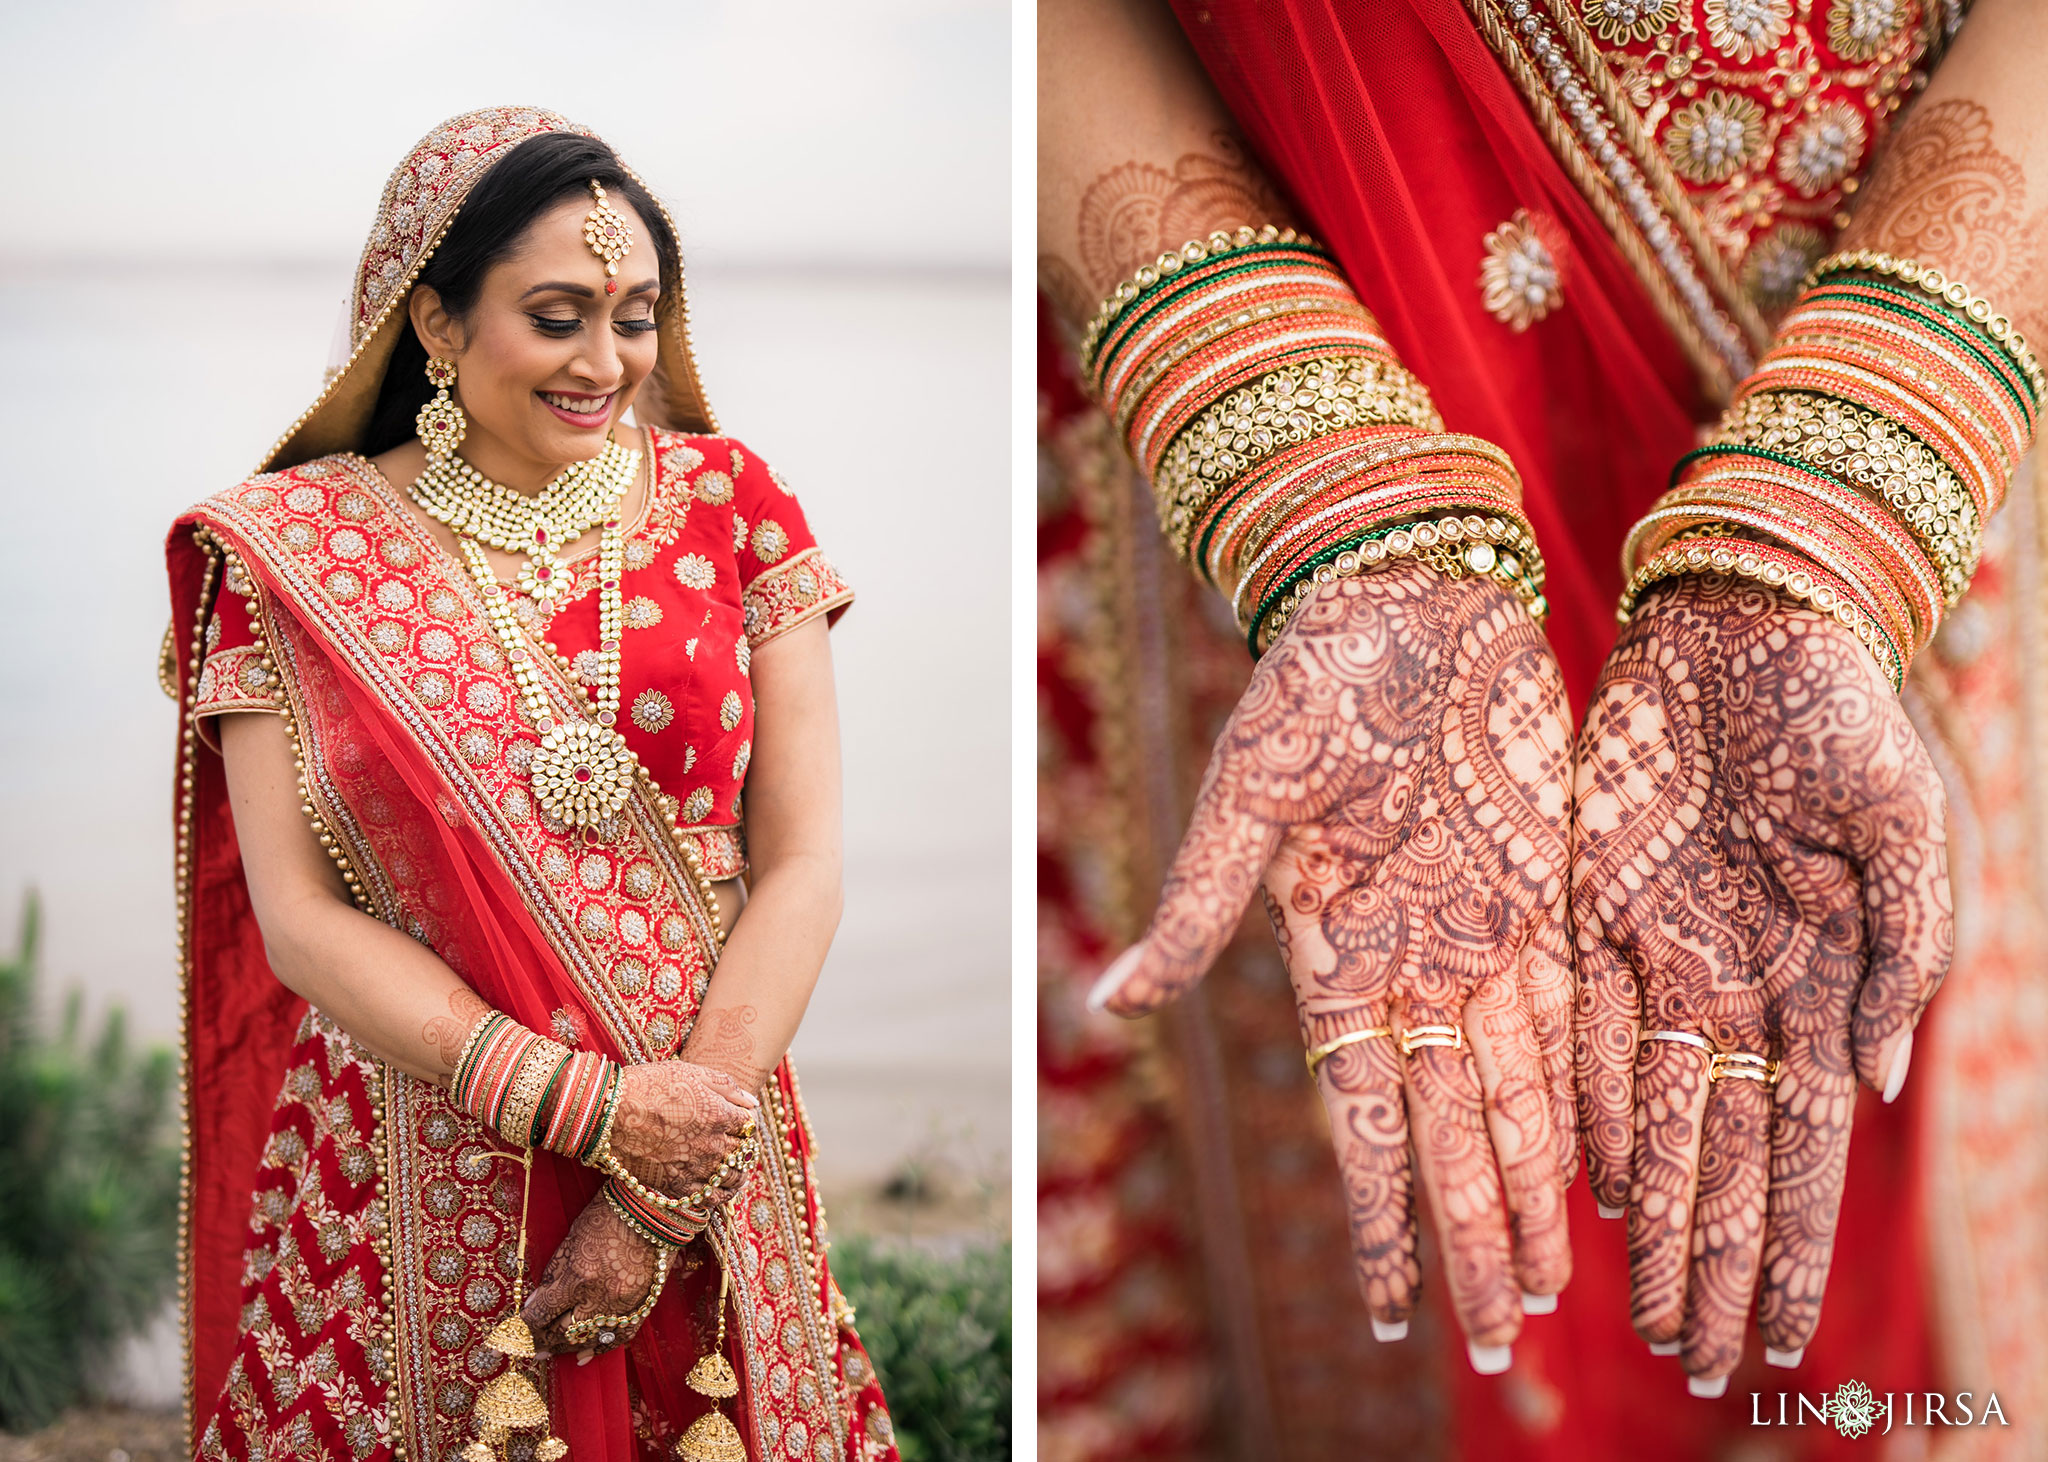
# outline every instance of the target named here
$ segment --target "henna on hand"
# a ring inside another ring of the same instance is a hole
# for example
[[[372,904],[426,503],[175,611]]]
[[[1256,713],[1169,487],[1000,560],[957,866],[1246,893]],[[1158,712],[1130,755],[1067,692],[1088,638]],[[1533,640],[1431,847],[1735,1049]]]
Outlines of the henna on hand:
[[[442,1078],[445,1083],[452,1075],[453,1069],[470,1032],[479,1019],[490,1012],[491,1006],[467,986],[462,985],[451,991],[448,998],[450,1016],[432,1019],[423,1026],[421,1034],[428,1047],[436,1051],[442,1065],[449,1070]]]
[[[674,1198],[694,1195],[712,1177],[750,1123],[759,1124],[759,1102],[727,1073],[686,1061],[663,1061],[624,1067],[619,1104],[611,1130],[610,1151],[632,1175],[647,1186]]]
[[[1914,1025],[1946,970],[1953,944],[1942,788],[1927,752],[1871,656],[1837,623],[1746,580],[1704,575],[1674,581],[1644,597],[1605,666],[1577,750],[1573,895],[1579,978],[1576,1066],[1590,1180],[1600,1204],[1628,1208],[1633,1324],[1648,1341],[1680,1341],[1684,1369],[1707,1379],[1727,1375],[1740,1359],[1747,1308],[1761,1278],[1760,1326],[1771,1349],[1800,1350],[1817,1324],[1841,1195],[1856,1078],[1893,1096]],[[1735,1078],[1709,1082],[1707,1052],[1643,1035],[1659,1029],[1699,1034],[1716,1050],[1779,1058],[1776,1086]]]
[[[758,1091],[766,1084],[774,1064],[762,1066],[757,1059],[757,1042],[749,1028],[758,1020],[758,1010],[752,1005],[708,1007],[701,1012],[687,1049],[688,1059],[732,1076],[748,1091]]]
[[[1078,326],[1118,283],[1162,254],[1219,229],[1288,223],[1287,206],[1250,157],[1241,139],[1226,129],[1210,135],[1210,149],[1184,152],[1169,167],[1133,158],[1098,173],[1082,193],[1075,218],[1077,259],[1046,251],[1038,259],[1040,285],[1065,317]]]
[[[1564,918],[1570,750],[1562,679],[1541,632],[1509,592],[1489,580],[1451,581],[1412,563],[1331,584],[1306,603],[1258,668],[1219,742],[1149,932],[1125,963],[1109,1008],[1130,1015],[1156,1008],[1194,984],[1227,942],[1254,888],[1261,888],[1293,982],[1307,1044],[1369,1027],[1462,1026],[1470,1049],[1420,1047],[1407,1057],[1383,1036],[1344,1046],[1322,1063],[1317,1079],[1330,1116],[1351,1216],[1358,1280],[1375,1319],[1397,1323],[1413,1312],[1419,1282],[1410,1158],[1432,1194],[1454,1305],[1473,1345],[1504,1346],[1520,1331],[1520,1293],[1555,1294],[1571,1271],[1562,1195],[1577,1148],[1571,1081],[1571,992]]]
[[[588,1339],[572,1342],[567,1333],[568,1324],[605,1315],[625,1316],[642,1304],[658,1274],[661,1252],[624,1223],[600,1194],[592,1199],[572,1223],[520,1312],[533,1333],[538,1351],[548,1354],[584,1349],[604,1350],[628,1343],[638,1326],[617,1330],[613,1345],[597,1345]]]

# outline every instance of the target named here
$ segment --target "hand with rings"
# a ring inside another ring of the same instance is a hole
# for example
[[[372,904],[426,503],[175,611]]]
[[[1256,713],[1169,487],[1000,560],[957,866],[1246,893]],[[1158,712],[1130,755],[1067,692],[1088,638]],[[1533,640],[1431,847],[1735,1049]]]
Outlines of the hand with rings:
[[[1450,581],[1417,564],[1329,584],[1303,607],[1257,668],[1217,747],[1148,934],[1100,980],[1095,999],[1120,1015],[1153,1011],[1193,985],[1229,941],[1254,890],[1262,890],[1294,986],[1310,1066],[1329,1114],[1349,1208],[1358,1281],[1381,1339],[1401,1337],[1419,1296],[1414,1176],[1427,1185],[1443,1249],[1450,1296],[1480,1370],[1503,1370],[1525,1314],[1548,1310],[1571,1273],[1563,1196],[1576,1153],[1569,1050],[1570,986],[1564,919],[1570,747],[1563,684],[1542,633],[1511,594],[1490,580]]]
[[[1579,985],[1577,1071],[1590,1181],[1604,1215],[1627,1216],[1634,1327],[1656,1352],[1679,1354],[1695,1395],[1720,1395],[1740,1357],[1754,1299],[1769,1361],[1795,1365],[1818,1321],[1842,1190],[1857,1077],[1892,1099],[1905,1078],[1914,1025],[1947,967],[1953,941],[1941,786],[1924,746],[1869,654],[1834,622],[1747,581],[1711,577],[1677,580],[1640,604],[1605,667],[1578,746],[1573,883]]]

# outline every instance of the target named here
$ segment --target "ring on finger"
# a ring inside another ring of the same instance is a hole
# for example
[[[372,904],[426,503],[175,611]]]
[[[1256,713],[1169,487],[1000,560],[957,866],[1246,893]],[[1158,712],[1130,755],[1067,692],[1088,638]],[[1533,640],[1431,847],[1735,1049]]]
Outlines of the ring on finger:
[[[1461,1026],[1441,1024],[1425,1024],[1404,1029],[1398,1036],[1398,1043],[1404,1057],[1420,1047],[1441,1047],[1461,1050],[1465,1044],[1465,1037]]]
[[[1782,1068],[1781,1061],[1756,1053],[1718,1051],[1704,1038],[1694,1033],[1669,1030],[1657,1030],[1646,1033],[1639,1044],[1646,1045],[1654,1041],[1689,1045],[1708,1057],[1708,1080],[1713,1083],[1727,1078],[1751,1080],[1768,1087],[1777,1084]]]
[[[1304,1053],[1308,1072],[1313,1081],[1321,1063],[1340,1050],[1373,1038],[1392,1037],[1396,1034],[1392,1027],[1376,1026],[1345,1033],[1310,1048]]]

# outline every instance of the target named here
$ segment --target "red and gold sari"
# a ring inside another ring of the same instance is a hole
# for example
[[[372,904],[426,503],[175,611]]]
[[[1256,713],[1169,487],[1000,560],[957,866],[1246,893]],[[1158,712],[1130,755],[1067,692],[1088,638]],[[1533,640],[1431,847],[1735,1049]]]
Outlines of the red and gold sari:
[[[499,108],[458,118],[429,135],[394,174],[357,278],[353,357],[254,478],[199,505],[173,529],[169,552],[183,736],[177,809],[187,1129],[182,1281],[192,1448],[201,1457],[440,1458],[470,1442],[476,1395],[510,1363],[483,1339],[513,1308],[524,1175],[514,1152],[457,1107],[443,1089],[388,1067],[272,977],[250,907],[219,757],[209,751],[200,715],[242,708],[282,713],[297,751],[306,813],[362,910],[429,946],[492,1006],[557,1039],[631,1063],[666,1058],[682,1046],[719,955],[720,931],[709,878],[733,873],[752,699],[741,695],[751,645],[848,600],[779,480],[720,436],[697,387],[680,300],[662,301],[660,363],[640,415],[651,424],[650,509],[638,526],[640,663],[713,720],[708,739],[672,756],[706,792],[666,796],[645,781],[594,841],[552,820],[526,790],[533,735],[475,586],[352,447],[360,437],[418,266],[475,182],[514,145],[568,123],[549,113]],[[666,1292],[631,1344],[579,1366],[572,1357],[540,1367],[553,1430],[583,1462],[657,1457],[711,1402],[683,1382],[718,1333],[722,1273],[730,1281],[725,1350],[741,1382],[733,1413],[751,1458],[851,1462],[896,1456],[880,1389],[828,1267],[809,1123],[786,1059],[764,1095],[770,1147],[737,1198],[680,1257]],[[594,1171],[536,1152],[526,1199],[529,1265],[543,1262],[600,1184]],[[666,693],[627,687],[641,735],[665,730],[678,713]],[[583,691],[557,673],[547,691],[565,713]],[[747,494],[777,497],[771,521]],[[512,1440],[530,1455],[538,1431]]]
[[[1938,1455],[2036,1456],[2048,1441],[2048,1235],[2048,1082],[2034,1053],[2048,1040],[2040,967],[2048,941],[2044,808],[2042,514],[2023,480],[1992,527],[1974,590],[1915,670],[1905,698],[1948,783],[1958,918],[1957,960],[1919,1035],[1912,1078],[1894,1107],[1861,1093],[1825,1317],[1799,1369],[1765,1370],[1755,1341],[1722,1401],[1689,1398],[1674,1361],[1653,1359],[1629,1327],[1625,1243],[1576,1183],[1570,1195],[1575,1274],[1556,1315],[1528,1321],[1504,1377],[1474,1376],[1437,1285],[1407,1345],[1374,1345],[1349,1282],[1348,1237],[1321,1107],[1300,1079],[1300,1035],[1270,933],[1255,920],[1196,995],[1161,1020],[1123,1031],[1081,1017],[1080,997],[1106,960],[1141,932],[1208,748],[1250,667],[1153,534],[1114,434],[1073,387],[1064,346],[1041,336],[1041,725],[1041,1420],[1045,1456],[1067,1462],[1116,1456],[1718,1457],[1749,1443],[1804,1457],[1852,1446],[1827,1427],[1752,1431],[1750,1392],[1824,1394],[1852,1379],[1884,1391],[1996,1391],[2011,1425],[1920,1431]],[[1620,541],[1769,334],[1961,17],[1941,0],[1672,0],[1625,6],[1594,0],[1175,0],[1183,29],[1248,139],[1455,429],[1498,443],[1514,458],[1548,567],[1549,636],[1580,706],[1613,638]]]

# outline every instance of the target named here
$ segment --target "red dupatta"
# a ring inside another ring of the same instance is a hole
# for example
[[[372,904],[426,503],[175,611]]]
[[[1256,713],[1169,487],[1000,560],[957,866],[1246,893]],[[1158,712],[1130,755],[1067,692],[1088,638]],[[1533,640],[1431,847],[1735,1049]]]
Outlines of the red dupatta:
[[[178,681],[188,726],[204,629],[218,587],[247,598],[268,656],[260,671],[292,728],[311,817],[365,911],[427,943],[489,1003],[527,1025],[630,1062],[673,1055],[686,1037],[718,951],[707,886],[667,812],[643,784],[598,842],[553,824],[532,801],[523,769],[535,740],[474,588],[362,459],[336,456],[260,477],[205,502],[174,529],[169,552],[177,625],[197,627]],[[507,1148],[432,1086],[381,1066],[271,977],[247,898],[220,763],[186,732],[180,843],[189,1125],[184,1281],[192,1397],[216,1410],[195,1442],[203,1455],[243,1456],[258,1436],[332,1437],[355,1455],[446,1456],[470,1439],[475,1392],[506,1364],[481,1339],[512,1307],[520,1169]],[[716,1264],[685,1250],[677,1276],[629,1351],[546,1367],[553,1426],[584,1462],[625,1462],[636,1455],[635,1422],[657,1439],[677,1432],[708,1404],[682,1382],[715,1330],[720,1266],[732,1276],[727,1349],[743,1384],[737,1415],[752,1456],[796,1461],[857,1456],[881,1400],[824,1263],[808,1136],[787,1062],[768,1091],[771,1153],[707,1236]],[[535,1154],[529,1200],[529,1270],[537,1270],[598,1186],[597,1174],[548,1153]],[[582,693],[550,671],[549,693],[566,714]]]

